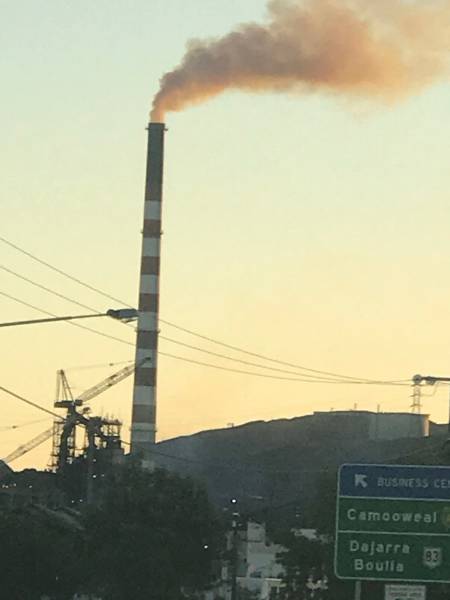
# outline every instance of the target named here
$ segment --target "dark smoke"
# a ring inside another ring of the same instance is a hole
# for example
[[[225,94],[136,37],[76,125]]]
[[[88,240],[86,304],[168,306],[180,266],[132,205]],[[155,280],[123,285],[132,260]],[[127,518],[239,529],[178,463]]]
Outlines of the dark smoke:
[[[245,23],[224,37],[203,41],[191,41],[180,65],[162,77],[160,89],[154,100],[151,118],[156,121],[162,121],[166,112],[183,110],[186,106],[200,103],[229,89],[236,89],[254,92],[280,92],[303,93],[311,90],[390,101],[398,100],[429,85],[449,73],[450,29],[450,0],[273,0],[268,4],[269,18],[267,24]]]

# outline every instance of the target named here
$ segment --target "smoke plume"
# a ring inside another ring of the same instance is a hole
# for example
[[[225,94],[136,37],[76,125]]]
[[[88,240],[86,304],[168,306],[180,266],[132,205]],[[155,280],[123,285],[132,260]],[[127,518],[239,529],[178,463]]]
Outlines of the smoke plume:
[[[314,90],[386,101],[398,100],[427,86],[449,73],[450,33],[450,0],[271,0],[268,5],[268,20],[266,24],[249,23],[241,25],[223,37],[204,41],[196,40],[189,42],[186,53],[180,65],[162,77],[160,89],[154,100],[151,118],[156,121],[162,121],[166,112],[179,111],[188,106],[200,103],[230,89],[257,92],[280,92],[303,93]]]

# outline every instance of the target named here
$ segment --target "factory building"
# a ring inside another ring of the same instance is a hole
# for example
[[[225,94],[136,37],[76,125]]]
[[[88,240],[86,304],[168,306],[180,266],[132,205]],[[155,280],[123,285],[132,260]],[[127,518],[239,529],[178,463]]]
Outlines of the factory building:
[[[404,438],[420,438],[429,436],[429,415],[413,413],[389,412],[378,412],[351,410],[346,411],[314,412],[313,419],[318,426],[324,426],[343,432],[347,431],[353,435],[357,432],[360,437],[371,440],[390,440]]]

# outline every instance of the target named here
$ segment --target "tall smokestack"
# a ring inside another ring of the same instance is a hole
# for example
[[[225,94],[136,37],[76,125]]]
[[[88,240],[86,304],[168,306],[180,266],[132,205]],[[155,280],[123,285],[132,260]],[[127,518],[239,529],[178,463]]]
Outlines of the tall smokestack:
[[[156,432],[156,402],[159,296],[160,256],[164,145],[165,123],[150,122],[148,128],[148,143],[143,234],[139,296],[139,312],[136,347],[136,368],[134,384],[131,436],[131,452],[148,458],[149,452],[154,448]],[[148,359],[142,364],[143,359]]]

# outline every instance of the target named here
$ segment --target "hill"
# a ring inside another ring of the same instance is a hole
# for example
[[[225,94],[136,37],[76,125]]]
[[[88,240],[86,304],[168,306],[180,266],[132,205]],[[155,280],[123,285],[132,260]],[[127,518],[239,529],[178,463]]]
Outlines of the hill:
[[[157,446],[157,464],[183,475],[199,478],[205,482],[212,499],[218,505],[227,506],[233,497],[238,499],[239,505],[254,510],[295,503],[301,506],[311,501],[318,488],[319,481],[325,476],[333,477],[339,465],[347,462],[382,463],[438,464],[444,459],[441,453],[442,444],[446,437],[446,426],[432,424],[429,438],[404,438],[388,440],[369,440],[357,418],[337,427],[333,422],[315,419],[313,415],[290,419],[251,422],[241,426],[224,429],[206,431],[161,442]]]

